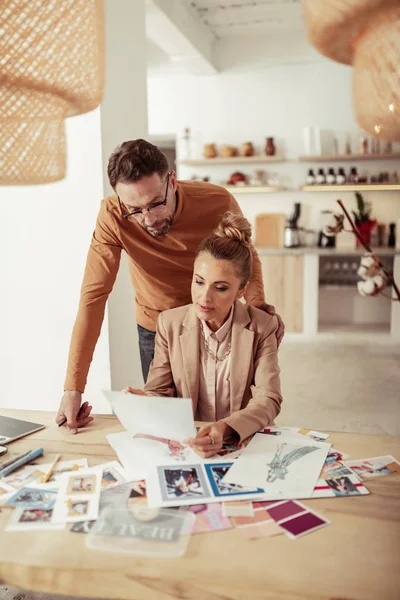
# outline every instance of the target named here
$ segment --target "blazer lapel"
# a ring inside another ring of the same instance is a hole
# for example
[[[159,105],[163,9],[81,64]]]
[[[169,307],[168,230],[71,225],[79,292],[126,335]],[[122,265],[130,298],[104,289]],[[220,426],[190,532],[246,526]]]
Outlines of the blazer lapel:
[[[190,395],[193,405],[193,412],[196,413],[198,400],[199,380],[200,350],[199,351],[200,335],[199,323],[193,304],[189,309],[183,322],[184,331],[180,336],[180,343],[185,376]]]
[[[254,332],[246,329],[246,325],[251,321],[246,307],[240,302],[236,300],[232,326],[232,338],[231,342],[232,348],[230,374],[230,399],[231,413],[235,411],[240,410],[250,369],[253,353]]]

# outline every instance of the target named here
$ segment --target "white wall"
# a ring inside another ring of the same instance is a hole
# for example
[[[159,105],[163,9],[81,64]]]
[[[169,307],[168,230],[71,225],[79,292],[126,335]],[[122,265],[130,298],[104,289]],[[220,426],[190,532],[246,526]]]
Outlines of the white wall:
[[[105,91],[101,109],[101,125],[104,189],[105,196],[111,192],[106,172],[109,155],[120,142],[147,136],[146,40],[145,33],[145,0],[119,0],[117,11],[114,0],[106,0],[105,5],[106,80]],[[143,387],[134,304],[134,291],[130,282],[126,254],[122,253],[120,268],[114,288],[109,298],[107,314],[109,322],[112,389],[120,390],[128,385],[139,388]]]
[[[87,252],[103,192],[100,128],[100,111],[96,110],[91,113],[66,120],[66,131],[68,155],[67,177],[59,182],[45,185],[0,187],[0,253],[1,259],[0,330],[0,407],[47,410],[57,410],[62,395],[71,333],[77,310],[81,283]],[[105,323],[98,343],[92,368],[89,375],[86,397],[100,413],[107,408],[98,390],[110,387],[110,370],[107,323]]]
[[[289,162],[274,165],[266,170],[279,173],[287,187],[297,188],[302,185],[308,168],[328,165],[311,165],[296,162],[295,158],[304,153],[302,131],[304,126],[315,126],[340,132],[340,139],[344,139],[344,132],[352,132],[355,152],[359,129],[353,116],[351,93],[351,69],[320,57],[310,64],[283,64],[273,67],[262,65],[262,54],[258,57],[259,67],[252,67],[247,47],[244,59],[235,61],[238,66],[235,71],[230,60],[230,71],[218,75],[197,77],[188,75],[150,76],[148,82],[149,132],[153,135],[174,132],[180,134],[184,127],[190,127],[193,134],[195,150],[200,159],[204,143],[211,142],[237,145],[250,139],[260,149],[265,145],[265,136],[274,136],[279,150],[285,154]],[[294,202],[302,202],[301,225],[319,229],[319,210],[336,208],[337,194],[304,193],[293,189],[284,193],[263,195],[255,194],[237,195],[238,200],[247,217],[253,222],[255,215],[261,212],[281,212],[290,213]],[[396,192],[365,193],[365,198],[373,202],[374,216],[387,223],[400,217],[400,194]],[[232,167],[181,167],[178,175],[183,179],[208,175],[214,183],[226,181],[233,170]],[[362,173],[366,167],[378,171],[398,168],[394,161],[354,163]],[[251,176],[254,170],[264,165],[237,165],[237,169]],[[340,196],[351,209],[355,205],[354,194],[341,192]],[[231,43],[231,50],[239,56],[241,48],[245,49],[246,42],[239,38],[234,49]],[[347,170],[352,163],[344,163]],[[274,47],[274,56],[279,52]]]

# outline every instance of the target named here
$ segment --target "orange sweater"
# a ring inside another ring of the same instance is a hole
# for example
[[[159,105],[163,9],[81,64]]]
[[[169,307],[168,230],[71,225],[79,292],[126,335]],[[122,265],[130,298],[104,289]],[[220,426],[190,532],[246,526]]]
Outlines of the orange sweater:
[[[164,236],[152,237],[137,223],[122,218],[116,196],[111,196],[103,200],[90,246],[82,286],[79,308],[72,335],[66,379],[64,389],[84,391],[87,377],[95,346],[99,337],[107,299],[113,287],[119,267],[121,250],[125,250],[128,256],[131,281],[135,290],[136,320],[144,328],[155,331],[158,316],[161,311],[191,303],[191,282],[195,253],[202,239],[208,236],[217,225],[226,211],[241,212],[237,202],[229,192],[223,188],[208,183],[185,181],[179,181],[178,185],[176,214],[171,230]],[[265,302],[260,261],[254,250],[253,274],[246,293],[246,303],[257,306]]]

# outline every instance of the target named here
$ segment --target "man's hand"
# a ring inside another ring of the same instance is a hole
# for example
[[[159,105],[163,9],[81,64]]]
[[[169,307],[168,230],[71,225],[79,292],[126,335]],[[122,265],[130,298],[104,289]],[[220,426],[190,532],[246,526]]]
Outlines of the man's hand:
[[[195,438],[188,439],[184,442],[196,453],[203,458],[209,458],[221,450],[224,439],[236,432],[224,422],[214,422],[206,425],[200,430]]]
[[[273,316],[276,316],[278,321],[278,328],[276,332],[276,335],[278,347],[281,343],[285,333],[285,326],[281,318],[275,311],[275,307],[272,305],[267,304],[263,304],[256,307],[262,310]]]
[[[88,402],[84,402],[81,407],[82,393],[77,391],[65,391],[61,401],[58,413],[55,420],[58,425],[61,422],[66,418],[67,419],[65,426],[70,430],[71,434],[76,434],[79,427],[82,427],[93,421],[93,417],[89,416],[92,408]]]

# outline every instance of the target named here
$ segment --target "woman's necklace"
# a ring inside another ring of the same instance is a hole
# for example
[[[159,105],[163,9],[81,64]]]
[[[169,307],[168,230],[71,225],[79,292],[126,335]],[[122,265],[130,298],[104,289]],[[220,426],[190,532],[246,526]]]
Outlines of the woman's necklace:
[[[219,357],[212,352],[209,346],[208,340],[206,339],[203,325],[201,322],[201,328],[202,336],[205,348],[210,357],[219,362],[223,362],[229,355],[231,352],[231,343],[229,343],[228,348],[228,349],[225,354],[221,357]]]

